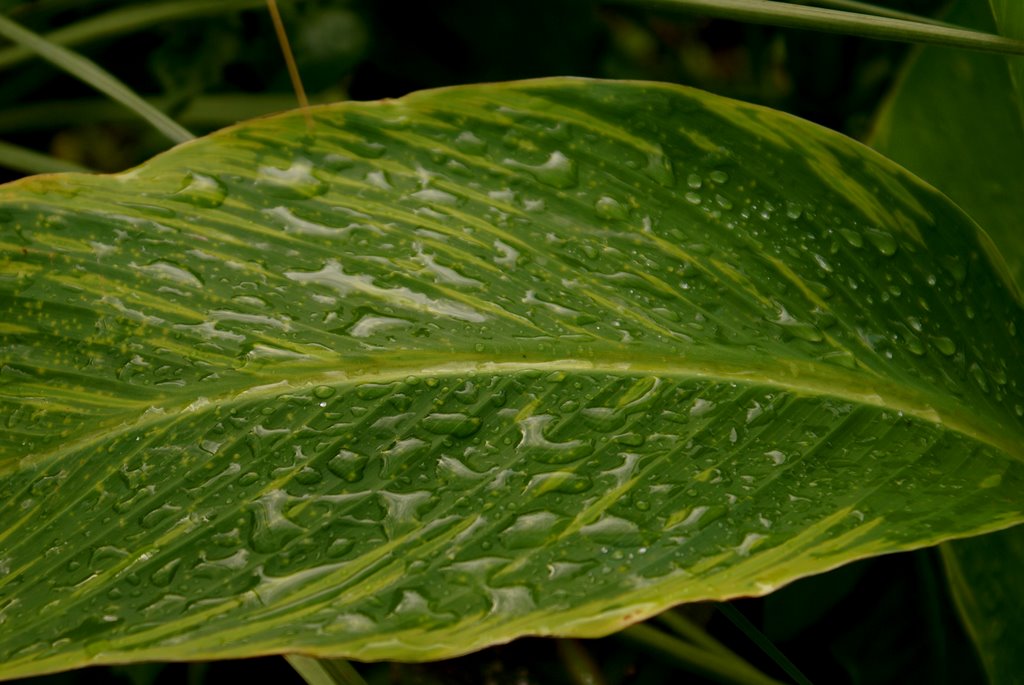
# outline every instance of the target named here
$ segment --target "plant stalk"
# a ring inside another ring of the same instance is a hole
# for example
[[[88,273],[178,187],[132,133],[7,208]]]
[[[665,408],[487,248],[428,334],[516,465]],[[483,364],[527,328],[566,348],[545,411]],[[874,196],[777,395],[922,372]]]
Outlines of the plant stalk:
[[[366,682],[349,662],[343,659],[321,659],[295,654],[289,654],[284,656],[288,662],[309,685],[367,685]]]
[[[625,629],[618,634],[627,639],[670,657],[674,661],[686,669],[727,685],[784,685],[780,682],[757,670],[742,660],[722,656],[690,644],[647,625],[643,624],[636,624]]]

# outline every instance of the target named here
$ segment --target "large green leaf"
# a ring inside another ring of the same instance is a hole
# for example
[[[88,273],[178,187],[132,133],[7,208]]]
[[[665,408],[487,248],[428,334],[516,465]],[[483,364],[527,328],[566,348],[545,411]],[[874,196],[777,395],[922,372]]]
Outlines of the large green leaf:
[[[423,92],[396,101],[317,108],[309,131],[298,113],[259,120],[186,144],[118,177],[60,175],[30,179],[2,188],[2,408],[0,512],[0,673],[9,677],[115,660],[216,658],[293,650],[370,659],[431,659],[527,634],[601,635],[683,601],[763,594],[793,579],[859,558],[1009,526],[1024,519],[1022,308],[986,259],[987,244],[962,212],[931,188],[854,141],[782,114],[673,86],[557,79]]]
[[[911,60],[880,116],[872,145],[930,181],[963,206],[989,233],[1010,266],[1018,287],[1024,286],[1024,237],[1019,224],[1024,212],[1024,90],[1024,61],[926,48]],[[1024,563],[1024,526],[986,536],[952,543],[943,547],[951,589],[992,683],[1018,683],[1024,670],[1024,583],[1020,571]],[[990,3],[962,0],[952,7],[949,19],[984,30],[1000,30],[1009,36],[1024,37],[1024,4],[994,1]]]

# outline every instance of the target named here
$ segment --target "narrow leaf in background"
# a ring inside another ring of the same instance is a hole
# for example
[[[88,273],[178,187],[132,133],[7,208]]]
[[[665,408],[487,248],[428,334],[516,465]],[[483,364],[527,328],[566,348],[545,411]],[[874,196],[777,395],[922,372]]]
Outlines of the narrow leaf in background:
[[[153,26],[175,21],[228,13],[264,6],[264,0],[174,0],[170,2],[149,2],[116,8],[104,13],[55,30],[39,37],[52,44],[68,48],[110,37],[126,35]],[[5,69],[36,56],[37,51],[25,45],[15,45],[0,50],[0,69]]]
[[[44,38],[22,27],[0,13],[0,35],[35,52],[44,59],[107,95],[134,112],[175,143],[191,140],[194,136],[162,112],[152,106],[108,72],[90,60],[59,45],[49,42]]]
[[[695,13],[713,17],[771,25],[853,35],[877,39],[915,42],[1018,55],[1024,54],[1024,42],[989,33],[954,28],[929,22],[911,21],[882,16],[807,6],[772,0],[612,0],[614,4],[629,4]]]

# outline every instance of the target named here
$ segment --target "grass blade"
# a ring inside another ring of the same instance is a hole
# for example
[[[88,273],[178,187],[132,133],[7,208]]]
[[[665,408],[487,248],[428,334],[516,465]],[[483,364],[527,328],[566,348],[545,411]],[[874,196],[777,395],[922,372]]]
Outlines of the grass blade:
[[[366,685],[365,681],[350,663],[342,659],[318,659],[301,655],[292,654],[284,656],[288,662],[305,681],[309,685]]]
[[[571,639],[558,639],[557,644],[557,650],[571,682],[575,685],[605,685],[605,681],[600,670],[586,649],[580,641]]]
[[[689,618],[680,610],[669,610],[659,615],[657,619],[681,637],[711,652],[715,652],[726,657],[739,659],[740,657],[726,647]]]
[[[744,661],[709,652],[645,624],[634,624],[618,634],[635,643],[667,656],[687,670],[701,674],[716,682],[740,685],[782,685],[782,683],[758,671]]]
[[[911,42],[1018,55],[1024,54],[1024,42],[976,31],[935,25],[930,23],[876,16],[853,12],[791,4],[772,0],[616,0],[617,3],[672,9],[720,18],[794,28],[846,34],[878,39]]]
[[[193,135],[166,115],[149,104],[119,80],[94,62],[65,48],[47,41],[46,39],[14,22],[5,16],[0,15],[0,35],[33,51],[41,57],[124,105],[146,120],[173,142],[178,143],[193,139]]]
[[[40,153],[36,151],[6,142],[0,141],[0,166],[31,174],[62,172],[90,172],[90,169],[71,162]]]
[[[170,22],[237,11],[261,6],[264,0],[227,0],[220,2],[208,0],[186,0],[144,4],[121,7],[52,31],[41,37],[53,44],[69,47],[109,37],[127,34]],[[34,56],[36,52],[22,43],[0,50],[0,69],[9,68]]]
[[[739,611],[731,605],[722,603],[717,607],[724,615],[768,656],[799,685],[811,685],[810,681],[770,640]]]
[[[814,5],[820,7],[849,11],[858,13],[933,25],[954,28],[961,28],[956,25],[935,19],[897,10],[882,6],[856,0],[790,0],[792,4],[805,5]]]
[[[41,100],[13,106],[0,110],[0,135],[12,132],[34,131],[65,126],[72,120],[77,125],[99,122],[124,122],[136,119],[129,111],[107,98],[90,98]],[[240,121],[295,108],[294,94],[276,93],[215,93],[202,95],[191,99],[177,115],[177,119],[186,127],[210,129],[220,128]],[[314,94],[311,104],[322,104],[346,99],[343,92],[333,90]],[[145,97],[152,106],[163,109],[169,107],[173,100],[167,96]]]

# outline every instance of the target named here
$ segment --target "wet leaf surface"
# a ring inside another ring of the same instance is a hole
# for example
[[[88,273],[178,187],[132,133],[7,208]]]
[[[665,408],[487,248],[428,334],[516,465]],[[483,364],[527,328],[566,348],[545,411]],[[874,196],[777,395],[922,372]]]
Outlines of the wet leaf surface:
[[[231,657],[288,651],[371,659],[425,660],[454,655],[527,634],[600,635],[685,601],[755,595],[852,560],[1008,526],[1023,519],[1021,307],[991,265],[972,223],[944,197],[875,153],[843,137],[785,115],[690,90],[653,84],[558,79],[429,91],[398,100],[318,108],[310,131],[298,113],[254,121],[177,148],[118,176],[39,176],[2,188],[0,448],[0,675],[18,676],[98,663]]]

